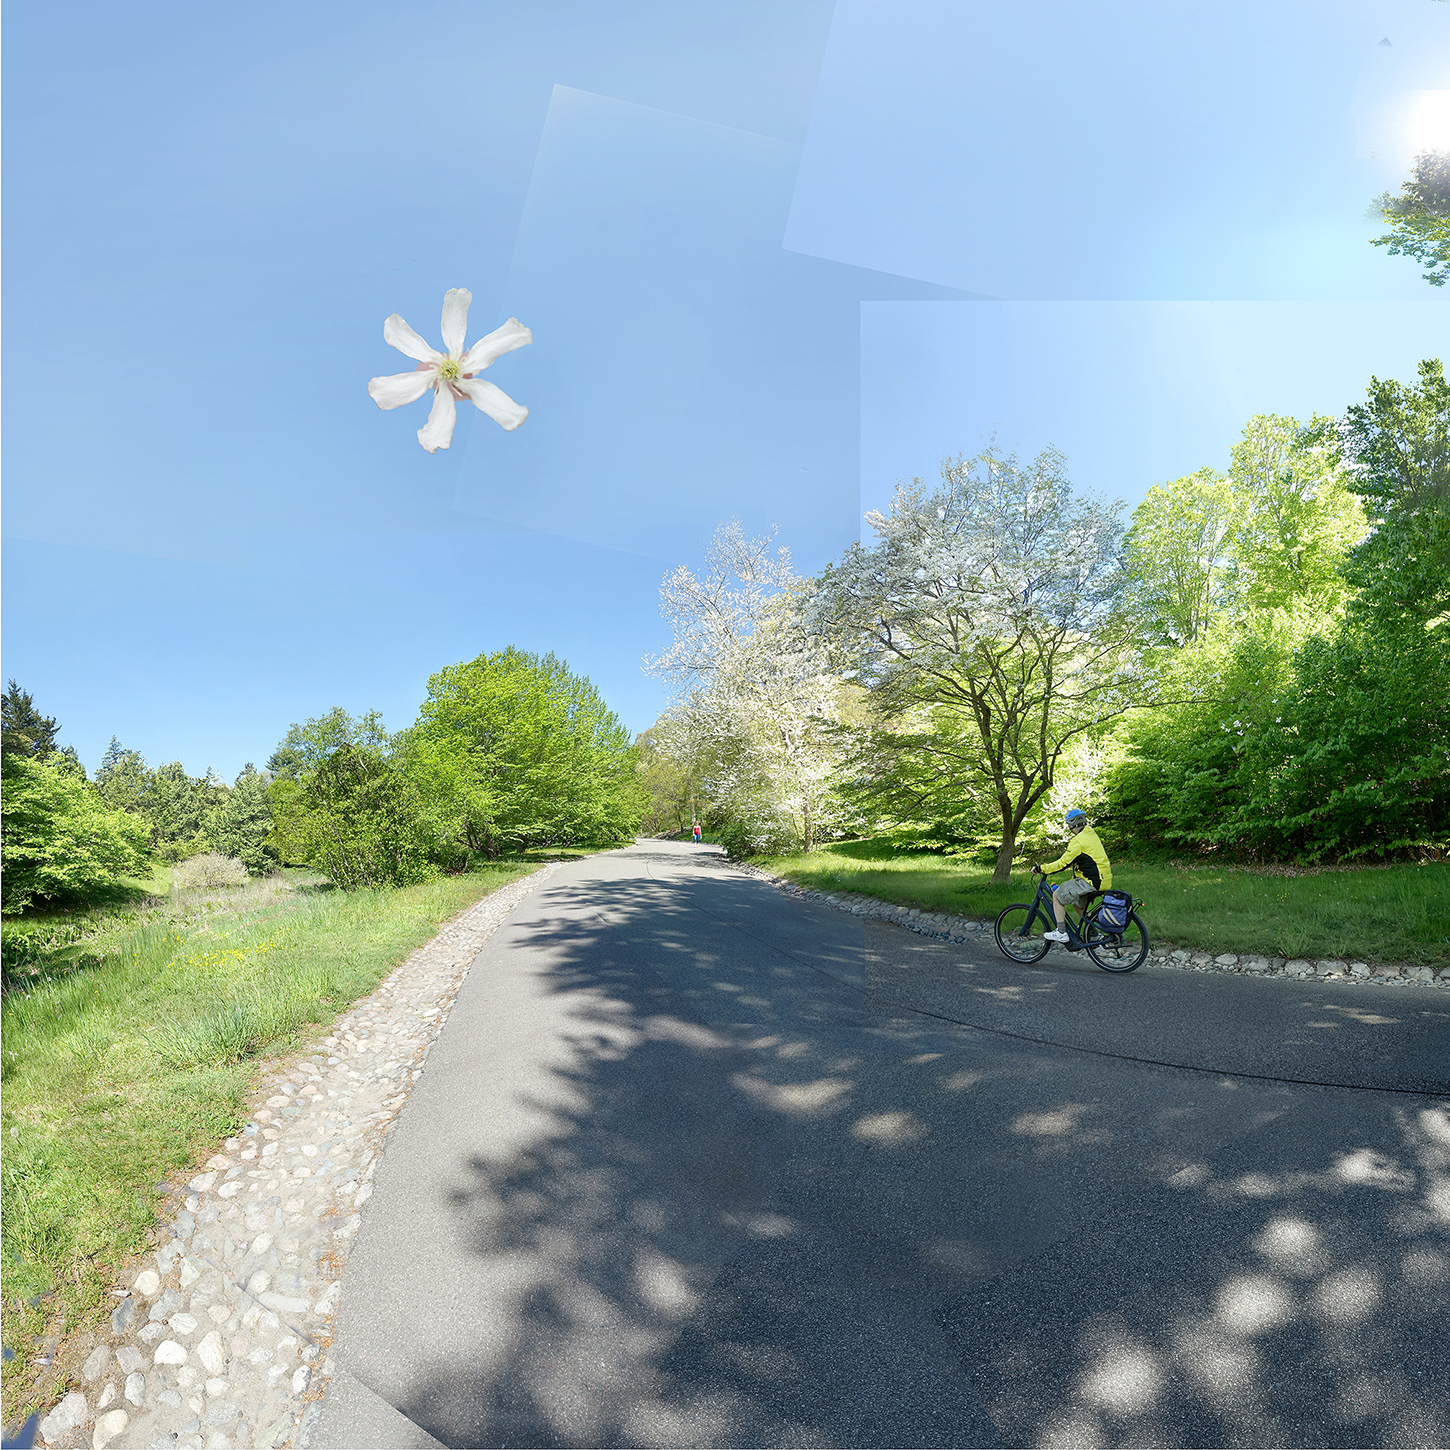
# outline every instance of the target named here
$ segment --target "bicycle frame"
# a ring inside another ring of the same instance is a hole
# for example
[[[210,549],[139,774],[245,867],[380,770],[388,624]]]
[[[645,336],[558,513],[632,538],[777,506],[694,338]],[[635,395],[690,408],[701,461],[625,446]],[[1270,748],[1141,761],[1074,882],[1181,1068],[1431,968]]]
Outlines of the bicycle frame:
[[[1025,937],[1029,935],[1040,913],[1049,930],[1057,929],[1056,916],[1053,906],[1055,895],[1045,872],[1040,879],[1031,909],[1017,935]],[[1066,949],[1070,951],[1084,950],[1085,946],[1080,930],[1086,921],[1086,908],[1081,909],[1078,921],[1074,923],[1070,909],[1064,908],[1064,926],[1069,938]]]

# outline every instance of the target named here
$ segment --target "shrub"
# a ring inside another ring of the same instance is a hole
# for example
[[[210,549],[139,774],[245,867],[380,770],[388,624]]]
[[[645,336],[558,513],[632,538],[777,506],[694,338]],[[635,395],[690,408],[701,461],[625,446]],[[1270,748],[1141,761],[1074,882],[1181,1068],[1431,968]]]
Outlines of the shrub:
[[[300,784],[278,780],[269,793],[276,823],[268,843],[281,859],[315,865],[343,890],[410,884],[428,879],[433,874],[436,843],[426,805],[412,781],[378,750],[366,745],[343,744],[333,751]]]
[[[119,884],[125,876],[147,872],[146,827],[125,812],[108,808],[93,786],[59,766],[29,758],[17,752],[4,753],[3,853],[4,911],[10,915],[21,911],[35,899],[80,896]]]
[[[173,881],[182,889],[211,889],[221,887],[245,885],[249,879],[247,868],[240,860],[214,852],[207,852],[180,863],[173,872]]]

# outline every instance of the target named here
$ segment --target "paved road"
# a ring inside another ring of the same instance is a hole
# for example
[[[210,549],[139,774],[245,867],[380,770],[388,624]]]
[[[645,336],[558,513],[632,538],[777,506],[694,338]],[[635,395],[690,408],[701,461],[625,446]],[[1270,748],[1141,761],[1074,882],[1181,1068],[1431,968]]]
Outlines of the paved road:
[[[1450,1442],[1450,1106],[1450,1000],[1445,993],[1152,971],[1116,978],[1060,953],[1031,968],[791,899],[686,843],[650,842],[567,866],[525,902],[479,957],[393,1133],[348,1271],[333,1358],[339,1364],[312,1446],[906,1446],[1131,1445],[1442,1446]]]

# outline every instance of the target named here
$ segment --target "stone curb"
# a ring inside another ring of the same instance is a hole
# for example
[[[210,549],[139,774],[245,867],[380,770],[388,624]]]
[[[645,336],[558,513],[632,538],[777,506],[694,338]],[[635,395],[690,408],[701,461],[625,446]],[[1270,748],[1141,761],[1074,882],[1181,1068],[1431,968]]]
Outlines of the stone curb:
[[[40,1421],[38,1443],[63,1450],[274,1450],[307,1444],[334,1366],[328,1351],[348,1251],[358,1232],[389,1126],[404,1104],[477,953],[519,902],[555,873],[551,864],[488,895],[458,916],[390,973],[371,995],[352,1004],[317,1048],[264,1073],[250,1120],[179,1192],[184,1204],[162,1231],[163,1245],[128,1287],[118,1287],[109,1332],[93,1346],[81,1372],[86,1388],[74,1388]]]
[[[1152,950],[1145,965],[1169,969],[1233,973],[1263,977],[1313,978],[1366,985],[1450,987],[1450,967],[1432,968],[1423,966],[1283,958],[1250,954],[1212,954],[1194,949]],[[731,861],[731,866],[771,882],[787,896],[813,901],[857,916],[890,922],[927,937],[960,945],[993,938],[993,922],[920,911],[855,893],[839,894],[818,892],[753,865]]]

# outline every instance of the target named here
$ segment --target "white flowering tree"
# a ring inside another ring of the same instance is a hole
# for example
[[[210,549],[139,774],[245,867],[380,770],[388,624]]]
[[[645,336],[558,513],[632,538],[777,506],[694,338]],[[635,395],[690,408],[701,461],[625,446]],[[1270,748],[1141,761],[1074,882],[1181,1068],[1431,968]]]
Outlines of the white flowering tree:
[[[900,755],[902,789],[922,789],[922,730],[892,728],[892,722],[933,718],[943,746],[931,761],[932,789],[938,796],[987,797],[1001,826],[994,882],[1007,880],[1019,832],[1030,811],[1051,788],[1062,753],[1075,738],[1150,700],[1116,597],[1123,584],[1119,506],[1073,497],[1061,455],[1050,449],[1026,466],[990,447],[977,457],[944,460],[940,487],[930,491],[919,479],[899,486],[889,515],[869,514],[877,542],[855,545],[814,583],[804,615],[809,629],[845,655],[854,655],[877,721],[878,779],[889,779],[892,751]]]
[[[675,688],[675,701],[654,731],[659,746],[688,768],[713,808],[728,817],[741,844],[755,850],[798,848],[809,852],[838,815],[833,773],[840,749],[831,729],[849,705],[848,690],[830,669],[823,649],[795,628],[795,603],[802,582],[793,570],[787,548],[775,547],[773,536],[750,540],[735,520],[718,528],[701,576],[682,566],[666,577],[661,588],[662,610],[675,636],[665,653],[646,660],[646,669],[667,679]]]

